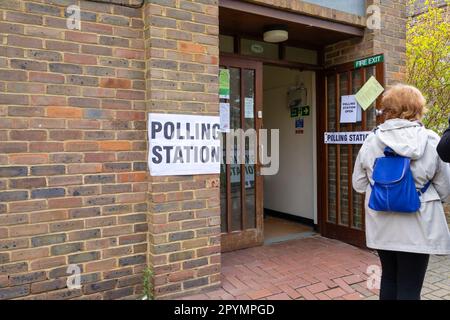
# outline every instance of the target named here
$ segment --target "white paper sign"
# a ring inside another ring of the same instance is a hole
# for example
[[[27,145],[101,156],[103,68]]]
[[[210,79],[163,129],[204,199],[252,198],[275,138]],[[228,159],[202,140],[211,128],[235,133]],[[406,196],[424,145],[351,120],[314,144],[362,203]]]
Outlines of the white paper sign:
[[[362,120],[362,113],[361,108],[357,102],[355,96],[356,95],[343,95],[345,96],[341,96],[341,106],[340,119],[340,123],[355,123]]]
[[[354,132],[325,132],[324,135],[324,143],[327,144],[363,144],[368,135],[372,132],[370,131],[356,131]]]
[[[244,115],[245,113],[245,118],[254,118],[254,100],[255,99],[246,97],[244,101],[245,106],[245,110]]]
[[[229,132],[230,130],[230,104],[228,103],[220,103],[220,130],[223,132]]]
[[[208,174],[220,173],[220,119],[216,116],[203,116],[149,113],[148,128],[149,150],[148,163],[151,176],[179,175]]]

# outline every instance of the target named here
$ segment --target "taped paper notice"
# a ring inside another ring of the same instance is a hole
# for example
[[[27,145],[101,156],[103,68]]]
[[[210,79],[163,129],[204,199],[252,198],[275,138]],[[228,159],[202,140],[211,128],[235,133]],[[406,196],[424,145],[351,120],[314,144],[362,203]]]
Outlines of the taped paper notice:
[[[367,110],[384,90],[380,83],[376,80],[374,76],[372,76],[356,94],[355,96],[356,100],[359,104],[363,110]]]

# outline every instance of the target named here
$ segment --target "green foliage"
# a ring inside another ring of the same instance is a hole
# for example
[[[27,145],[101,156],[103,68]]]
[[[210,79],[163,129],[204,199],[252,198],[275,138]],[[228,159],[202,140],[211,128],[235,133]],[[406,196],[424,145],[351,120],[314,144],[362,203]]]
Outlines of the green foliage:
[[[427,8],[424,13],[408,19],[407,28],[406,48],[407,60],[407,82],[421,90],[427,100],[427,106],[429,110],[425,116],[423,122],[429,128],[441,134],[448,124],[448,117],[450,114],[450,20],[449,9],[445,7],[438,7],[436,0],[427,0],[425,4]],[[409,0],[412,5],[417,4],[418,0]],[[446,0],[447,4],[450,5],[450,0]]]
[[[144,270],[143,275],[143,300],[152,300],[154,299],[153,286],[153,273],[152,268],[148,267]]]

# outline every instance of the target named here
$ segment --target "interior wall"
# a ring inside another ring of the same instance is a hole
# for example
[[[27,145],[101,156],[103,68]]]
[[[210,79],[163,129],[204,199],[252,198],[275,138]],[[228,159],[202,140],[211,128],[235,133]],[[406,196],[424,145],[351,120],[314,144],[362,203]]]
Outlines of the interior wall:
[[[314,146],[315,138],[315,82],[314,71],[303,71],[273,66],[264,66],[263,75],[263,117],[264,129],[280,129],[280,161],[279,172],[272,176],[264,176],[264,208],[309,219],[316,221],[315,206],[315,187],[316,183],[315,176],[316,169],[315,162],[315,150]],[[311,112],[309,116],[304,116],[304,134],[295,134],[295,118],[291,118],[287,95],[289,88],[299,83],[303,83],[307,90],[308,103]]]

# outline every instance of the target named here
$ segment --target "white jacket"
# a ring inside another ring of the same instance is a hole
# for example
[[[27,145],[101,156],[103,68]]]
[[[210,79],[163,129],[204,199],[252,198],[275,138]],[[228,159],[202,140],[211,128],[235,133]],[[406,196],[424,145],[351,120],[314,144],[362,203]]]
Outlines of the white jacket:
[[[450,170],[448,164],[441,161],[437,153],[436,148],[440,138],[436,133],[423,127],[420,123],[401,119],[391,119],[380,125],[376,131],[368,136],[361,148],[357,157],[353,173],[353,188],[360,193],[366,193],[365,202],[366,220],[366,243],[369,248],[398,251],[433,254],[450,254],[450,234],[444,212],[442,202],[450,195]],[[422,188],[430,179],[432,183],[428,189],[421,197],[421,208],[417,214],[410,214],[390,212],[379,212],[371,210],[368,206],[371,190],[373,166],[375,159],[384,155],[383,151],[387,145],[399,155],[411,158],[411,170],[417,187]]]

